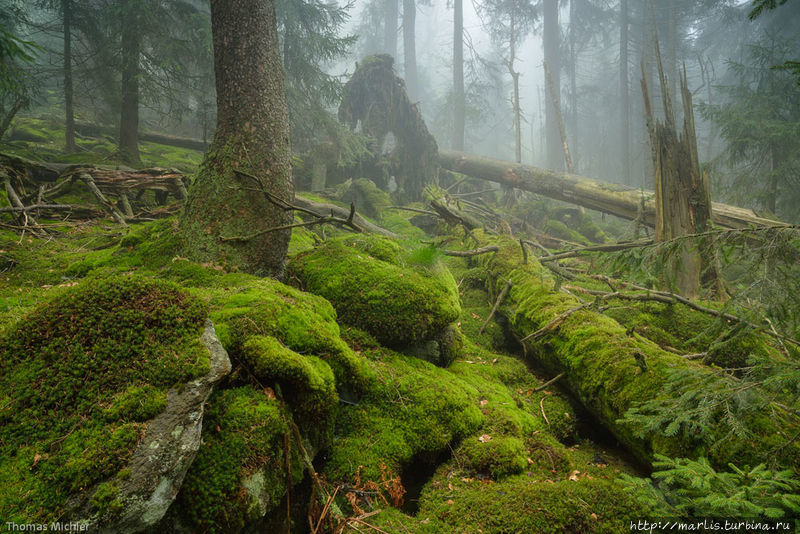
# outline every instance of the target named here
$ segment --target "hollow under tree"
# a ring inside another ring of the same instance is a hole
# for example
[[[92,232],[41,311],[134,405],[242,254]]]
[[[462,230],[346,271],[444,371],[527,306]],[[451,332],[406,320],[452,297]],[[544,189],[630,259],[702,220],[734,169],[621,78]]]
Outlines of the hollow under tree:
[[[291,229],[269,230],[292,222],[292,212],[283,208],[282,203],[291,202],[294,194],[291,172],[288,115],[273,1],[249,0],[211,0],[211,10],[217,97],[217,126],[213,142],[196,176],[181,222],[185,254],[193,260],[225,262],[251,273],[281,277],[283,270]],[[224,239],[238,236],[251,236],[246,239]]]

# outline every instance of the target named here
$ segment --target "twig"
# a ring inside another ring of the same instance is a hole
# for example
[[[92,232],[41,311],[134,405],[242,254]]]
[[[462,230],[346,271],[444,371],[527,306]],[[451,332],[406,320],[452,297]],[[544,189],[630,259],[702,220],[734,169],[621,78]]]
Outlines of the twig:
[[[508,280],[498,296],[489,314],[483,324],[479,330],[478,335],[481,335],[488,324],[494,315],[499,306],[512,286],[512,281]]]
[[[389,206],[388,209],[393,209],[406,211],[423,214],[434,216],[438,216],[437,212],[417,208],[413,208],[400,206]]]
[[[313,528],[312,534],[316,534],[321,526],[324,519],[327,514],[332,502],[333,502],[341,486],[337,486],[334,491],[332,495],[328,497],[321,513],[318,521],[316,527]]]
[[[550,321],[545,325],[534,332],[521,339],[520,342],[524,342],[532,338],[537,340],[560,326],[564,320],[574,313],[589,307],[592,303],[586,303],[568,310],[560,314]]]
[[[550,423],[545,413],[543,406],[543,402],[546,397],[546,395],[542,397],[540,401],[540,409],[544,419],[549,426],[550,424]]]
[[[533,392],[534,393],[541,391],[545,389],[560,379],[566,374],[562,372],[546,382],[540,386],[534,389]]]
[[[91,175],[87,173],[82,173],[78,176],[87,186],[92,193],[98,200],[111,214],[115,221],[122,226],[128,226],[124,217],[109,200],[107,200],[94,181]]]
[[[540,262],[556,261],[568,258],[576,257],[588,252],[610,252],[648,246],[655,243],[651,238],[647,240],[640,240],[627,243],[619,243],[600,245],[593,245],[545,256],[539,258]]]
[[[442,254],[447,256],[462,257],[470,257],[487,253],[493,252],[497,252],[500,248],[497,246],[487,246],[481,248],[465,251],[443,250],[441,252]]]

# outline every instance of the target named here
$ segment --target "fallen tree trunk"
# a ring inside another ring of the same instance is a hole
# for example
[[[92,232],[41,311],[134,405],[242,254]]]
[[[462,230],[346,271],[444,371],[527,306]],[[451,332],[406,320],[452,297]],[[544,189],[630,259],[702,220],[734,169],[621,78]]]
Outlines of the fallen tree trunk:
[[[477,259],[488,267],[496,293],[511,282],[510,288],[497,311],[507,318],[510,331],[521,343],[528,358],[552,374],[565,373],[562,381],[582,404],[629,450],[644,462],[651,463],[656,453],[674,457],[708,457],[714,466],[725,468],[730,461],[738,465],[776,462],[797,471],[800,466],[800,443],[793,439],[797,432],[797,419],[776,416],[776,403],[769,403],[756,388],[749,388],[749,402],[763,402],[763,411],[748,411],[739,422],[749,431],[743,435],[732,433],[725,421],[725,401],[706,407],[713,412],[703,422],[704,432],[687,422],[688,410],[668,414],[671,429],[654,423],[651,427],[621,421],[632,407],[651,401],[667,405],[683,394],[680,390],[664,388],[678,374],[687,374],[716,393],[726,388],[733,390],[742,386],[738,380],[719,371],[666,351],[646,340],[629,334],[618,322],[592,310],[593,302],[581,302],[577,297],[554,290],[554,281],[538,261],[530,256],[525,264],[517,242],[506,236],[496,236],[487,240],[490,245],[500,246],[498,253]],[[708,398],[696,401],[711,403]]]
[[[566,174],[521,164],[458,152],[440,150],[438,160],[442,168],[527,191],[631,220],[641,217],[641,222],[654,227],[656,209],[653,192],[645,192],[643,201],[641,191],[629,187],[595,180],[576,175]],[[781,224],[776,221],[757,216],[751,210],[716,202],[712,204],[713,224],[725,228],[745,228],[753,225],[760,226]]]

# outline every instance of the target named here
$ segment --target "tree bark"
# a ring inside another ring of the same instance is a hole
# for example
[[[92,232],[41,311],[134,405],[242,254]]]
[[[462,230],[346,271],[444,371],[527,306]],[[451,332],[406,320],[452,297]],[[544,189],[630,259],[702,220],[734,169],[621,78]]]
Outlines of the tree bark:
[[[454,48],[453,59],[453,90],[454,94],[453,119],[453,139],[452,143],[454,150],[464,151],[465,124],[465,99],[463,65],[463,0],[454,0],[454,35],[453,44]]]
[[[572,175],[520,164],[458,152],[439,150],[438,159],[441,168],[524,190],[631,220],[637,220],[642,196],[642,191],[630,187],[595,180],[577,175]],[[751,225],[771,227],[781,222],[756,216],[751,210],[715,202],[712,203],[714,224],[723,228],[746,228]],[[655,227],[655,204],[652,192],[644,191],[645,200],[641,223]]]
[[[403,0],[403,32],[404,54],[404,74],[406,85],[406,91],[411,101],[414,102],[419,98],[418,89],[415,35],[416,5],[416,0]]]
[[[549,66],[553,76],[552,90],[548,84],[545,88],[545,124],[547,155],[547,164],[549,168],[556,170],[563,170],[564,168],[561,140],[553,103],[553,93],[560,94],[560,75],[561,71],[560,52],[560,33],[558,11],[558,0],[543,0],[543,38],[544,60]]]
[[[71,49],[71,32],[72,4],[71,0],[62,0],[63,30],[63,36],[64,40],[63,47],[64,94],[65,100],[65,149],[67,153],[75,152],[75,133],[73,103],[73,89],[71,59],[72,54]]]
[[[273,0],[211,0],[211,8],[218,115],[215,137],[191,189],[181,224],[185,255],[199,261],[223,261],[249,273],[282,277],[291,229],[266,233],[244,242],[229,239],[292,223],[293,213],[281,206],[292,202],[294,194],[291,174],[288,114]]]
[[[629,114],[628,48],[628,28],[629,24],[628,9],[628,0],[621,0],[620,5],[620,40],[619,85],[620,127],[620,161],[622,170],[621,174],[621,178],[624,184],[632,186],[630,172],[630,138],[629,127],[630,123]]]
[[[121,160],[128,164],[137,164],[140,160],[138,144],[139,109],[139,65],[141,42],[141,35],[139,27],[139,9],[136,0],[126,0],[122,5],[122,26],[121,53],[122,61],[120,130],[118,147]]]
[[[384,0],[384,51],[393,58],[397,58],[398,24],[398,0]]]

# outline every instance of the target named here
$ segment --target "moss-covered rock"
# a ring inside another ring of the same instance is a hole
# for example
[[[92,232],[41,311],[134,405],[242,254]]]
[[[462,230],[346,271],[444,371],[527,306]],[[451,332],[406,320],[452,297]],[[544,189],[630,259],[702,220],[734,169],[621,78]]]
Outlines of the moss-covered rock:
[[[497,478],[512,474],[520,474],[528,464],[527,459],[527,451],[522,439],[511,436],[492,437],[489,433],[481,436],[467,439],[459,449],[459,458],[463,458],[464,465],[477,472]]]
[[[173,284],[132,277],[122,277],[79,286],[41,304],[3,333],[0,342],[0,465],[5,490],[0,493],[0,506],[8,520],[27,523],[71,517],[90,502],[95,514],[120,512],[110,489],[122,485],[112,480],[125,472],[141,439],[151,440],[154,431],[150,420],[166,408],[165,395],[168,389],[205,376],[210,370],[210,352],[199,339],[206,312],[201,302]]]
[[[290,426],[291,416],[281,402],[250,386],[217,391],[209,400],[203,434],[203,445],[191,466],[168,519],[182,523],[191,532],[239,532],[246,525],[263,517],[280,503],[286,492],[287,483],[285,442],[292,439]],[[289,476],[293,484],[299,482],[304,474],[296,444],[291,447]]]
[[[359,236],[348,240],[331,240],[313,251],[296,256],[289,265],[290,275],[297,277],[308,291],[323,296],[333,303],[341,320],[369,332],[382,342],[390,346],[400,346],[433,338],[458,317],[460,309],[455,283],[445,268],[403,268],[395,250],[397,245],[386,239],[373,236]]]

